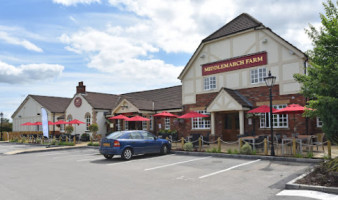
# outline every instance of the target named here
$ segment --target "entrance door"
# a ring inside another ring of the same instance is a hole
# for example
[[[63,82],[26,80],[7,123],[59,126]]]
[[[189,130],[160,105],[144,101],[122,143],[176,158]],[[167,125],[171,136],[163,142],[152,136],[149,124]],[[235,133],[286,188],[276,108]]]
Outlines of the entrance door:
[[[223,140],[228,141],[233,141],[237,140],[237,137],[239,133],[239,113],[237,112],[235,113],[227,113],[223,114],[223,130],[222,134],[223,136]]]

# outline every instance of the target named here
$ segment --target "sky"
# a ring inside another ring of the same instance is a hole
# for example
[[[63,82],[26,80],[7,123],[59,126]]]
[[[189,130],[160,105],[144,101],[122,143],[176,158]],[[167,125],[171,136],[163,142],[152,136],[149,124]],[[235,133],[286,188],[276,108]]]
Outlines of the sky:
[[[309,24],[319,27],[320,23],[319,13],[324,13],[321,0],[171,0],[18,0],[12,1],[0,0],[0,112],[4,113],[4,118],[9,118],[29,94],[46,96],[73,97],[75,93],[78,82],[83,81],[87,91],[117,94],[168,87],[181,84],[177,78],[188,61],[203,39],[242,13],[248,13],[269,28],[302,51],[308,50],[312,48],[311,42],[305,32]]]

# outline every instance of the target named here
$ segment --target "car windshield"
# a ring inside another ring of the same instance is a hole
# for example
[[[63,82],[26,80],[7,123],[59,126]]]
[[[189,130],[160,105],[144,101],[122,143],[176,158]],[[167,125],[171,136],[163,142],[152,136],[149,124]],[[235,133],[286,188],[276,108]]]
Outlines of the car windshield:
[[[120,132],[114,132],[110,134],[105,138],[109,139],[117,139],[121,138],[124,134],[125,133],[118,131]]]

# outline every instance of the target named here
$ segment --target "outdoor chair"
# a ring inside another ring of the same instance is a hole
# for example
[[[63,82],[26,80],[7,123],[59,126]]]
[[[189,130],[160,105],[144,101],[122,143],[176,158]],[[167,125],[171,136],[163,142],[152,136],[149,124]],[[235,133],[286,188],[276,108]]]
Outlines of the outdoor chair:
[[[318,150],[318,146],[322,146],[323,151],[324,153],[324,138],[325,134],[323,133],[318,133],[320,134],[316,134],[316,139],[313,143],[313,146],[314,144],[317,148],[317,152]]]

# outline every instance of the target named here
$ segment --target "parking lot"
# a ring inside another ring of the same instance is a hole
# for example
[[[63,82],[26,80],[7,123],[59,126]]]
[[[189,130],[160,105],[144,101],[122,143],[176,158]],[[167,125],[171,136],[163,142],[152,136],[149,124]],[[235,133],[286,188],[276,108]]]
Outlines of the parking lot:
[[[134,199],[251,199],[310,199],[301,197],[276,196],[284,189],[285,183],[303,173],[311,165],[307,164],[256,160],[232,159],[226,158],[183,156],[173,154],[162,156],[155,155],[134,157],[131,161],[124,161],[119,157],[114,157],[111,161],[98,154],[98,149],[73,149],[75,150],[52,151],[6,156],[0,154],[0,199]]]

